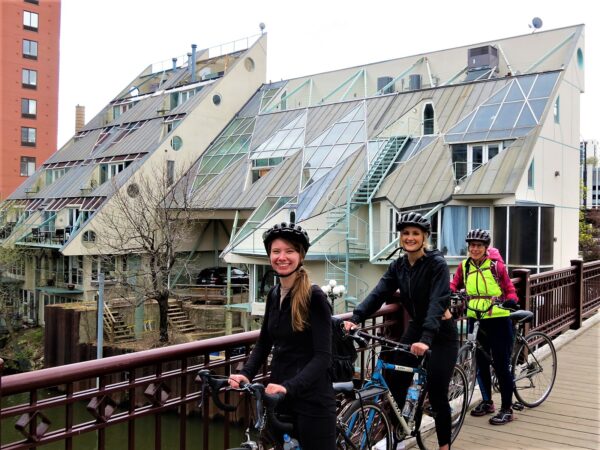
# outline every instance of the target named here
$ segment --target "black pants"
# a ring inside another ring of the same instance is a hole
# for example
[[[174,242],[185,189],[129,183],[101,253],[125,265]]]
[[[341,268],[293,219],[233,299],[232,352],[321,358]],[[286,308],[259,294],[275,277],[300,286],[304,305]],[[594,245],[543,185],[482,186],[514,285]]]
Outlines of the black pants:
[[[324,417],[314,417],[299,415],[296,416],[296,428],[300,445],[303,450],[335,450],[336,446],[336,438],[335,434],[336,418],[335,414]]]
[[[512,351],[513,337],[513,330],[511,318],[506,317],[481,319],[477,338],[482,348],[492,357],[494,370],[497,377],[501,394],[502,408],[507,409],[512,406],[512,398],[514,383],[512,375],[510,372],[510,359]],[[491,400],[491,376],[489,359],[478,349],[476,353],[477,369],[477,377],[483,400]]]
[[[451,443],[451,412],[448,397],[448,390],[453,370],[457,359],[459,346],[457,329],[453,320],[444,320],[430,348],[431,352],[428,368],[428,387],[430,404],[434,413],[438,442],[440,446]],[[407,373],[385,370],[384,375],[386,381],[395,400],[401,409],[405,402],[407,391],[412,379],[412,375]],[[391,363],[415,367],[419,361],[411,355],[399,352],[394,354],[382,355],[383,359]],[[421,335],[421,328],[416,326],[411,322],[400,341],[405,344],[411,344],[418,341]]]

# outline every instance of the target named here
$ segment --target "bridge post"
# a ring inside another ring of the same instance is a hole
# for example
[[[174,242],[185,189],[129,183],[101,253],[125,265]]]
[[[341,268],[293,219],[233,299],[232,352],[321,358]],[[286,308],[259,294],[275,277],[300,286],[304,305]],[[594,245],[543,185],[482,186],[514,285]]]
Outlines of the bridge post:
[[[518,297],[520,301],[521,308],[528,311],[532,311],[531,299],[530,294],[530,279],[531,271],[528,269],[521,268],[512,270],[512,278],[518,278],[519,282],[515,286],[516,292]],[[531,324],[526,322],[524,331],[525,333],[529,332]],[[538,312],[536,310],[534,313]],[[535,324],[535,317],[534,322]]]
[[[575,283],[573,289],[574,302],[573,306],[575,311],[574,317],[574,321],[570,328],[573,329],[578,329],[582,326],[583,318],[583,303],[584,289],[583,266],[583,261],[578,259],[576,260],[570,260],[571,265],[575,267]]]

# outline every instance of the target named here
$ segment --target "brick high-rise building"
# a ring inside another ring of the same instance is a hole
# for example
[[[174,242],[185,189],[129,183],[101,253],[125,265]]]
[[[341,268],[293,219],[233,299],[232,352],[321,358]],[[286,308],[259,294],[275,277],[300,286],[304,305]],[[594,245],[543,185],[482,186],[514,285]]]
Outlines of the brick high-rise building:
[[[56,150],[57,144],[60,21],[61,0],[1,0],[0,5],[0,199],[6,198]]]

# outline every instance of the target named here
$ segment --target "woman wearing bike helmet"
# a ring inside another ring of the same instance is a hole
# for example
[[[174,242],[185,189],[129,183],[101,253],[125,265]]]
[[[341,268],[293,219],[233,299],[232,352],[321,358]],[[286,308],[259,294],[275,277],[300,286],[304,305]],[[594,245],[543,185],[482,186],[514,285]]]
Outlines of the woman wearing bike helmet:
[[[303,263],[307,251],[310,245],[308,234],[300,226],[284,222],[275,225],[264,233],[263,240],[272,267],[279,277],[279,283],[268,292],[265,312],[259,338],[245,366],[238,374],[230,375],[230,385],[236,389],[241,381],[247,383],[260,371],[272,350],[270,382],[265,391],[270,394],[282,393],[286,396],[279,410],[294,417],[295,435],[303,450],[335,450],[336,415],[335,397],[329,373],[331,362],[331,311],[326,295],[318,286],[311,284]]]
[[[467,238],[469,257],[458,266],[450,285],[452,292],[465,289],[470,302],[474,302],[474,309],[487,311],[480,315],[481,319],[477,339],[485,351],[492,356],[500,388],[502,402],[500,411],[488,420],[492,425],[503,425],[513,420],[512,401],[513,381],[510,369],[510,358],[512,350],[513,336],[512,322],[509,317],[510,311],[491,304],[496,299],[505,301],[503,306],[516,310],[518,298],[505,266],[499,256],[491,258],[489,248],[492,239],[488,230],[475,229],[468,231]],[[477,379],[483,399],[470,413],[474,416],[482,416],[495,413],[495,409],[491,394],[491,377],[489,360],[478,348],[476,352]],[[470,329],[477,314],[470,308],[467,312]]]
[[[400,300],[411,319],[402,336],[391,336],[391,338],[411,346],[411,352],[419,356],[431,349],[428,371],[429,396],[432,409],[435,413],[436,430],[440,449],[448,449],[451,441],[451,412],[448,400],[449,385],[458,352],[458,333],[448,309],[450,297],[449,282],[449,270],[443,255],[437,250],[426,250],[427,240],[431,230],[430,221],[418,213],[410,212],[401,215],[396,227],[400,234],[400,244],[405,253],[403,257],[393,261],[376,286],[362,303],[355,308],[350,322],[345,323],[347,329],[353,328],[378,310],[384,302],[389,301],[398,290],[400,294]],[[403,406],[412,377],[408,374],[392,371],[385,371],[384,376],[397,403]],[[387,358],[390,363],[415,366],[417,361],[408,354],[391,354]]]

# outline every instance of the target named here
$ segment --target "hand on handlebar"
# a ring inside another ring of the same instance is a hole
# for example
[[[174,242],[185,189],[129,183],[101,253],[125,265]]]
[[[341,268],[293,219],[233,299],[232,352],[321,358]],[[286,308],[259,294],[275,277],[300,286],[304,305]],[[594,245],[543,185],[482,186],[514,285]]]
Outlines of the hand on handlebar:
[[[414,355],[420,356],[424,355],[429,349],[428,345],[421,342],[416,342],[412,344],[410,349],[411,353],[416,354]]]
[[[229,376],[228,380],[229,386],[235,389],[239,389],[240,385],[247,384],[251,381],[245,376],[240,374],[233,374]]]
[[[344,321],[343,323],[344,329],[346,332],[350,332],[351,330],[359,328],[358,327],[358,325],[350,321]]]
[[[273,383],[269,383],[266,387],[265,389],[265,393],[269,395],[280,394],[286,395],[287,391],[285,387],[281,385]]]

